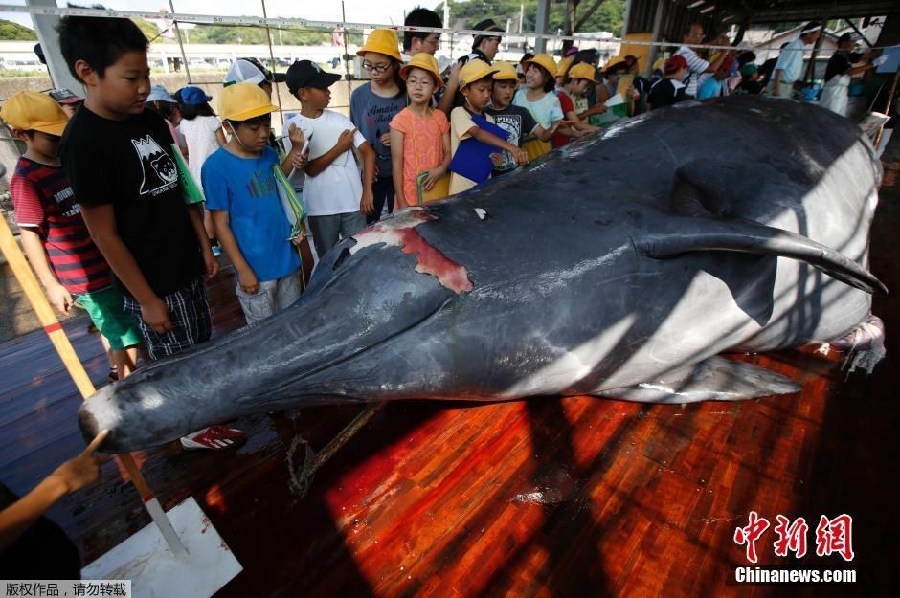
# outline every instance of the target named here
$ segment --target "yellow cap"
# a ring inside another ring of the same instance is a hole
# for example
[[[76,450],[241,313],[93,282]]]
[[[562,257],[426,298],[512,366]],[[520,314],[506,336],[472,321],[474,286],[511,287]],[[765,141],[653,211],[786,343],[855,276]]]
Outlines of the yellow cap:
[[[56,101],[48,95],[27,91],[16,93],[5,102],[0,110],[0,117],[15,128],[25,131],[35,130],[59,137],[62,135],[68,121],[67,116]]]
[[[388,29],[376,29],[369,34],[363,47],[358,50],[356,54],[362,56],[368,53],[376,53],[389,56],[400,62],[401,58],[398,48],[398,39],[395,31]]]
[[[272,104],[270,98],[257,84],[248,82],[240,82],[223,88],[218,98],[218,115],[220,119],[240,122],[277,111],[278,107]]]
[[[496,61],[491,64],[497,71],[493,76],[493,80],[512,80],[517,81],[518,78],[515,66],[508,62]]]
[[[497,72],[497,68],[493,68],[480,58],[470,58],[460,70],[459,77],[459,87],[461,88],[471,83],[490,76]]]
[[[533,63],[545,69],[549,73],[551,77],[554,77],[557,69],[556,63],[550,55],[546,54],[538,54],[523,62],[527,70],[527,66]]]
[[[406,81],[410,69],[414,68],[418,68],[426,71],[432,75],[437,87],[443,87],[444,83],[440,77],[439,66],[437,61],[433,55],[425,53],[420,53],[413,56],[408,63],[399,69],[399,74],[402,79]]]
[[[596,69],[592,65],[585,63],[578,63],[570,68],[567,75],[571,79],[586,79],[597,83],[596,74]]]
[[[561,59],[558,65],[556,70],[555,77],[565,77],[574,60],[574,55],[570,56],[567,56]]]
[[[614,55],[608,60],[604,66],[604,70],[609,68],[623,61],[624,61],[624,56],[620,55]]]

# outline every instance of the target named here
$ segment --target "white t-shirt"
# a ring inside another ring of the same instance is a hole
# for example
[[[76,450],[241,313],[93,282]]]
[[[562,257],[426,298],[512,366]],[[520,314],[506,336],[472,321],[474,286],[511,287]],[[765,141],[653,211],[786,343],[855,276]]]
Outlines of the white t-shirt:
[[[709,68],[710,63],[699,56],[692,49],[687,46],[681,46],[673,55],[680,55],[684,57],[687,64],[686,75],[686,84],[687,88],[686,93],[690,98],[696,98],[700,76]]]
[[[220,147],[215,132],[221,128],[221,123],[216,116],[197,116],[193,120],[183,119],[178,126],[178,130],[185,138],[188,148],[188,156],[189,168],[195,181],[200,184],[202,167],[208,157]]]
[[[350,149],[339,156],[323,171],[315,177],[305,175],[303,189],[303,198],[309,216],[322,216],[359,211],[362,194],[362,183],[360,171]],[[298,114],[285,122],[284,128],[286,132],[292,123],[300,128],[309,142],[309,160],[317,158],[333,147],[341,132],[355,128],[350,119],[339,113],[325,110],[320,117],[313,119]],[[353,138],[354,147],[358,147],[367,141],[359,131],[355,131]]]

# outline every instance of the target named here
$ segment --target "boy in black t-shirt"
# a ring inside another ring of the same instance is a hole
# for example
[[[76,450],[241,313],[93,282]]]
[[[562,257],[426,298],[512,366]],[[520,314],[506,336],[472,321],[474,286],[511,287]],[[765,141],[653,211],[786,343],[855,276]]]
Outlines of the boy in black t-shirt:
[[[210,339],[211,319],[203,275],[214,276],[218,268],[204,232],[202,206],[187,206],[180,190],[168,126],[159,115],[143,107],[150,89],[146,36],[128,19],[69,16],[61,18],[58,28],[61,51],[72,74],[86,86],[85,103],[68,124],[59,147],[60,158],[79,203],[85,224],[125,291],[125,310],[138,317],[150,359],[159,359]],[[217,425],[181,439],[186,448],[227,448],[244,435]]]
[[[496,124],[509,133],[508,142],[521,148],[523,141],[534,135],[543,141],[549,141],[551,134],[535,121],[528,109],[511,103],[512,98],[517,88],[517,72],[512,64],[504,62],[495,62],[493,66],[497,71],[493,77],[493,84],[491,104],[485,108],[485,112],[494,117]],[[494,177],[511,172],[519,165],[509,152],[504,151],[490,155],[493,163],[492,176]]]

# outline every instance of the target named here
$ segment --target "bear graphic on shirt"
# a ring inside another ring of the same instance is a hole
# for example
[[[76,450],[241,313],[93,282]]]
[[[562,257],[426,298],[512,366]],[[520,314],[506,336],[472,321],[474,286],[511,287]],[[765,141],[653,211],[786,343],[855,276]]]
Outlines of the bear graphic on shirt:
[[[178,182],[178,172],[175,164],[171,157],[149,134],[140,139],[131,140],[141,164],[143,175],[140,191],[141,195],[149,194],[156,195],[172,188]]]

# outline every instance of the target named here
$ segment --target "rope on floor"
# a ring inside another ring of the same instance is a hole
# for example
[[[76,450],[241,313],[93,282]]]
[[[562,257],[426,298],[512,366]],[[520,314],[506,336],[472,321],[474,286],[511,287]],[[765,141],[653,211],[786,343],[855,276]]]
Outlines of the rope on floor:
[[[290,489],[301,497],[305,496],[311,486],[315,473],[357,433],[369,422],[374,415],[384,407],[385,403],[375,403],[362,411],[318,453],[314,453],[308,442],[299,433],[294,437],[286,456],[289,474]],[[304,447],[303,463],[301,467],[297,467],[294,463],[295,454],[300,446]]]

